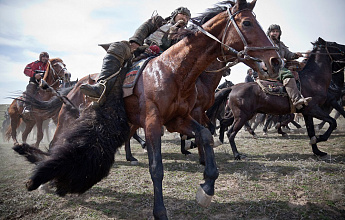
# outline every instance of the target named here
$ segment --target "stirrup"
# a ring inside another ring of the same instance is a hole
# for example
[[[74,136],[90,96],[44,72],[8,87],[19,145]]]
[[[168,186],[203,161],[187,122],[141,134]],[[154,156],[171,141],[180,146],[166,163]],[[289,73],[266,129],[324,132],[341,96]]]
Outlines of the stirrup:
[[[101,106],[105,103],[106,99],[105,93],[107,88],[106,86],[106,82],[108,81],[104,80],[101,80],[97,83],[102,86],[103,86],[104,89],[103,90],[100,96],[97,100],[98,101],[94,101],[97,102],[92,104],[96,107],[97,106]]]

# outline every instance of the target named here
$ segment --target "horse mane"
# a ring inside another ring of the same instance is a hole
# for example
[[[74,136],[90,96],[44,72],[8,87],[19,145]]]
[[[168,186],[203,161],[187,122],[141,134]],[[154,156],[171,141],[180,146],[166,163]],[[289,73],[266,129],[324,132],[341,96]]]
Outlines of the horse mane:
[[[48,64],[45,71],[43,79],[46,81],[47,77],[48,79],[49,70],[50,72],[50,67],[49,63]],[[52,63],[53,62],[63,62],[61,58],[50,58],[48,62]]]
[[[193,20],[200,26],[204,24],[211,19],[220,13],[228,9],[226,8],[230,6],[235,3],[231,2],[233,1],[225,1],[217,4],[212,8],[210,8],[206,9],[206,11],[198,16],[190,19]],[[172,38],[175,39],[182,39],[182,38],[194,35],[198,30],[195,25],[191,25],[191,26],[185,29],[179,29],[177,33],[172,35]]]

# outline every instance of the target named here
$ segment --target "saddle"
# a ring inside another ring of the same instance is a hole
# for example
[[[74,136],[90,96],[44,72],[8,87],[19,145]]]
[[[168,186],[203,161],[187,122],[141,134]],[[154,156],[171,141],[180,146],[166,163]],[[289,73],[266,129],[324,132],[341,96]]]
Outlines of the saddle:
[[[133,94],[133,89],[139,77],[146,66],[150,60],[154,58],[156,56],[153,56],[140,60],[133,64],[129,71],[126,74],[125,79],[123,85],[123,97],[125,97],[129,96]]]

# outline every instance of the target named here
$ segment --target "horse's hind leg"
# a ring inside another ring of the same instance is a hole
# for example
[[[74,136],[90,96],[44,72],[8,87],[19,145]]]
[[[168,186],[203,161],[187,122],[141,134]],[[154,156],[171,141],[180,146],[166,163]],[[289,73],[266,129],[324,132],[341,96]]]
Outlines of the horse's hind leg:
[[[145,149],[146,148],[146,144],[145,140],[140,137],[137,133],[137,131],[133,134],[133,138],[138,141],[142,148]]]
[[[128,162],[129,160],[132,165],[136,165],[138,164],[138,160],[132,155],[130,144],[130,137],[126,142],[125,140],[125,145],[126,159]],[[131,127],[131,132],[129,137],[135,136],[133,135],[136,134],[136,129],[138,128]]]
[[[227,134],[232,150],[235,160],[240,160],[246,158],[246,156],[239,153],[236,146],[235,141],[236,134],[238,133],[238,132],[243,126],[248,119],[247,117],[241,116],[241,118],[236,118],[235,117],[234,122],[231,127],[228,131]]]
[[[36,125],[37,131],[37,139],[35,145],[36,148],[38,148],[41,141],[42,141],[43,137],[43,121],[37,121]]]
[[[245,129],[254,137],[252,138],[255,138],[256,140],[257,136],[254,131],[251,127],[249,123],[249,121],[247,121],[246,123],[245,121],[244,127],[245,125]]]
[[[35,121],[28,121],[24,124],[26,124],[25,129],[22,134],[22,140],[25,144],[27,140],[27,138],[29,134],[33,128],[35,124]]]

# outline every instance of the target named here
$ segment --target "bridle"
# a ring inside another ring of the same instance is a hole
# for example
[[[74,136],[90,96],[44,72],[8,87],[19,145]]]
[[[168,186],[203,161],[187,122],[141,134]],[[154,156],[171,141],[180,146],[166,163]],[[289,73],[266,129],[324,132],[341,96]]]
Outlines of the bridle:
[[[332,72],[332,74],[335,74],[340,72],[344,70],[345,68],[345,64],[342,68],[340,65],[345,63],[345,57],[341,59],[335,59],[330,55],[340,55],[344,56],[345,54],[345,52],[338,48],[339,47],[328,45],[326,41],[326,45],[315,45],[315,47],[320,47],[320,48],[324,47],[326,51],[326,53],[322,53],[308,52],[302,54],[313,54],[328,55],[331,61],[331,65],[333,65],[333,63],[337,64],[340,69]],[[334,48],[340,51],[341,52],[329,52],[329,49],[327,48]]]
[[[244,37],[244,36],[238,26],[234,19],[235,16],[243,12],[243,11],[247,11],[250,10],[251,12],[254,16],[255,18],[255,14],[249,9],[246,9],[240,10],[232,14],[232,13],[229,7],[227,7],[227,12],[229,16],[229,18],[227,22],[227,24],[223,32],[222,41],[221,41],[216,37],[202,28],[202,27],[198,22],[191,18],[192,23],[196,25],[199,31],[222,45],[221,49],[223,60],[217,60],[221,62],[225,62],[229,63],[230,61],[228,58],[227,60],[224,50],[225,47],[230,53],[236,55],[236,60],[231,62],[232,63],[228,64],[223,68],[219,70],[213,71],[211,72],[218,72],[224,70],[233,66],[240,62],[247,60],[253,60],[257,62],[261,62],[262,61],[258,58],[247,55],[249,51],[266,50],[279,50],[279,48],[272,45],[273,46],[257,47],[249,47],[247,42]],[[240,51],[238,51],[235,49],[224,43],[228,28],[229,30],[231,23],[234,26],[242,41],[244,45],[244,50]]]
[[[54,82],[50,85],[51,87],[55,85],[57,83],[63,80],[64,80],[64,75],[62,76],[60,76],[61,71],[66,71],[67,69],[63,64],[63,63],[59,61],[59,62],[55,63],[57,64],[62,68],[56,73],[55,69],[54,69],[52,64],[48,59],[49,67],[52,70],[53,74],[52,74]]]

